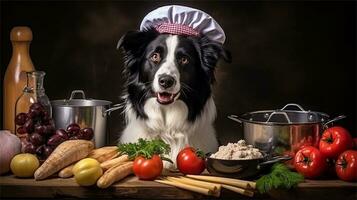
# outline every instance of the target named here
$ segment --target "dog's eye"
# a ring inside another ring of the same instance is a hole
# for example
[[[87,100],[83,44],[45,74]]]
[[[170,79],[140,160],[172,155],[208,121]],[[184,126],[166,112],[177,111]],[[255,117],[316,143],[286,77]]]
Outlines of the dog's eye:
[[[155,52],[157,53],[154,53],[151,55],[150,60],[157,64],[158,63],[161,61],[161,57],[159,53]]]
[[[189,63],[189,61],[187,57],[182,57],[183,58],[180,58],[179,62],[181,63],[179,64],[185,65]]]

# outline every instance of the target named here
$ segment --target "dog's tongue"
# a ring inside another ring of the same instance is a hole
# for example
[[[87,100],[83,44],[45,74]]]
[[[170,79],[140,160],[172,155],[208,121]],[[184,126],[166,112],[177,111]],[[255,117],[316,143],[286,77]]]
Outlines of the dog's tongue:
[[[171,103],[173,100],[174,94],[169,94],[171,93],[162,92],[164,93],[158,93],[157,96],[157,100],[160,102],[158,103],[166,104]]]

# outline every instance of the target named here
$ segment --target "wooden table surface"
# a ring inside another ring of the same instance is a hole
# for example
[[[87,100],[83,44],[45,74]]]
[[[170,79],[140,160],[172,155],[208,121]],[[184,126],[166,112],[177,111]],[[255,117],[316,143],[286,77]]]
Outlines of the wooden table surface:
[[[90,187],[81,187],[77,185],[73,178],[66,179],[54,178],[48,179],[41,181],[34,181],[34,179],[22,179],[16,178],[11,174],[6,176],[0,176],[0,199],[7,198],[23,198],[27,197],[38,198],[78,198],[135,198],[158,199],[212,199],[213,197],[209,197],[195,193],[151,181],[140,181],[135,176],[131,176],[121,181],[106,189],[100,189],[94,186]],[[343,200],[350,199],[357,200],[357,183],[352,183],[336,180],[306,180],[306,182],[301,184],[296,188],[288,191],[284,190],[277,190],[265,195],[256,194],[253,199],[287,199],[291,200],[296,199],[339,199]],[[252,199],[223,189],[222,191],[221,198],[236,199]]]

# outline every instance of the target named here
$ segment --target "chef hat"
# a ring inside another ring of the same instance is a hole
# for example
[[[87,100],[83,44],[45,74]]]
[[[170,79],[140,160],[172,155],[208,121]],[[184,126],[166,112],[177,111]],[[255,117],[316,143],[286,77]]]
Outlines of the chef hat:
[[[188,7],[175,5],[166,6],[160,7],[152,11],[145,16],[140,26],[140,30],[143,31],[151,28],[155,28],[159,33],[167,33],[179,35],[189,35],[196,36],[203,35],[212,40],[223,44],[225,40],[225,33],[221,27],[211,16],[204,12],[200,10]]]

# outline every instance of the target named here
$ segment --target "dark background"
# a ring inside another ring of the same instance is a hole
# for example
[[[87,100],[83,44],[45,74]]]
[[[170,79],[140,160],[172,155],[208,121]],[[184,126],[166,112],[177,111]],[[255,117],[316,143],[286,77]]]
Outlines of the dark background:
[[[356,2],[295,2],[267,1],[261,2],[183,1],[175,3],[199,8],[210,14],[218,21],[225,31],[227,38],[225,45],[232,53],[233,59],[232,64],[220,63],[217,72],[218,82],[214,89],[218,113],[216,125],[219,138],[223,143],[237,139],[241,136],[242,128],[225,117],[229,114],[240,114],[256,110],[280,108],[290,102],[298,103],[307,109],[325,112],[333,117],[344,113],[348,118],[338,123],[348,128],[356,137]],[[34,37],[31,47],[31,56],[36,69],[46,71],[45,84],[46,93],[51,100],[67,98],[73,89],[84,89],[88,97],[109,100],[115,103],[120,102],[123,82],[121,74],[122,68],[122,60],[120,52],[116,50],[116,42],[127,30],[137,30],[144,15],[159,6],[172,4],[172,1],[142,1],[64,2],[7,2],[1,1],[1,82],[11,56],[11,46],[9,35],[12,26],[23,25],[31,27]],[[114,112],[110,118],[108,124],[108,131],[111,137],[111,143],[115,143],[124,125],[120,112]]]

